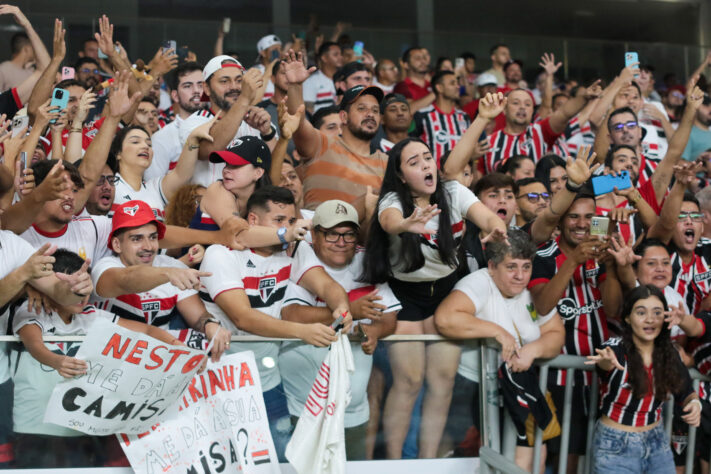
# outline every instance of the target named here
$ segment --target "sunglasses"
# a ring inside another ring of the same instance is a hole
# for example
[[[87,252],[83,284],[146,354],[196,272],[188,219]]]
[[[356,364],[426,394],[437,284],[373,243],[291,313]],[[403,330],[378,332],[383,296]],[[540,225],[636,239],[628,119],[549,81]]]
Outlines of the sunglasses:
[[[683,212],[679,213],[678,218],[680,221],[689,218],[693,221],[697,222],[702,221],[704,216],[703,213],[686,212]]]
[[[96,75],[100,74],[100,70],[98,69],[81,68],[80,71],[81,72],[87,74],[89,73],[98,74]]]
[[[105,183],[107,183],[112,186],[115,186],[117,182],[118,184],[119,178],[120,177],[113,175],[102,175],[97,182],[96,186],[101,186]]]
[[[632,130],[636,129],[638,126],[638,122],[634,121],[628,121],[630,122],[623,123],[619,123],[612,126],[613,130],[618,131],[622,131],[623,129]]]
[[[542,199],[545,201],[549,201],[550,199],[550,194],[545,192],[541,192],[543,193],[529,193],[523,194],[517,197],[518,198],[527,198],[530,203],[535,203]]]

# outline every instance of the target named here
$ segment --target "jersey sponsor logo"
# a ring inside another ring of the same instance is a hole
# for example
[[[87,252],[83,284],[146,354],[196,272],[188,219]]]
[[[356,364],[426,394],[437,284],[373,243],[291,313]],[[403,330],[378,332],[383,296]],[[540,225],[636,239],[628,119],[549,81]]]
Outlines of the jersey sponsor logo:
[[[263,302],[267,302],[274,291],[276,287],[276,277],[270,277],[268,278],[260,279],[258,287],[260,296]]]
[[[599,273],[599,267],[595,267],[597,268],[590,269],[586,269],[585,272],[585,277],[588,278],[592,278],[596,277]]]
[[[452,140],[459,140],[460,136],[459,135],[455,135],[449,134],[444,130],[439,130],[435,133],[434,137],[435,141],[440,144],[445,144]]]
[[[593,312],[602,307],[602,301],[598,300],[580,307],[577,304],[573,299],[568,297],[560,300],[557,306],[558,312],[561,318],[565,320],[570,320],[582,314],[588,314]]]
[[[128,207],[124,207],[123,210],[125,213],[131,216],[135,216],[139,207],[138,205],[134,205],[136,206]]]
[[[704,281],[710,279],[711,279],[711,271],[708,271],[694,275],[694,281],[697,282]]]

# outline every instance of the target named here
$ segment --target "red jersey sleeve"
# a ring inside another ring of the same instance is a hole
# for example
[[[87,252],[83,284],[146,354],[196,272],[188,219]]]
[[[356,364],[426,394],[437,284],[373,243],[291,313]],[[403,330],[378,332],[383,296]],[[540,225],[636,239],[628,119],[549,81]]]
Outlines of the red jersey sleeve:
[[[555,133],[550,126],[549,122],[550,118],[549,117],[537,123],[541,126],[541,129],[543,138],[545,142],[548,146],[552,146],[558,138],[563,133]]]

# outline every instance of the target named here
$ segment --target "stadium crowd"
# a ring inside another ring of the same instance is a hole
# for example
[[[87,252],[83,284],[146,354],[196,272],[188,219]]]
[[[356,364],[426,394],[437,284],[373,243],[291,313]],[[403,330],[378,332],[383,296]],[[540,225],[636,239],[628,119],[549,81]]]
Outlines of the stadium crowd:
[[[252,349],[258,362],[271,433],[281,459],[329,344],[336,340],[335,319],[350,336],[356,368],[344,424],[348,460],[473,455],[478,450],[479,365],[476,339],[491,338],[501,344],[500,392],[518,433],[515,463],[530,471],[533,463],[532,421],[545,430],[542,464],[558,456],[565,385],[574,385],[568,467],[575,473],[579,455],[592,455],[595,472],[672,472],[685,461],[687,426],[698,426],[695,461],[707,473],[711,440],[711,393],[707,384],[694,391],[687,368],[711,371],[711,187],[711,100],[706,75],[711,53],[685,84],[656,83],[653,65],[620,59],[620,74],[585,84],[559,78],[555,55],[543,51],[533,88],[523,80],[523,64],[505,44],[493,45],[484,60],[469,52],[433,61],[426,47],[409,47],[400,58],[377,58],[338,29],[331,39],[283,41],[271,33],[258,41],[256,65],[223,51],[224,32],[220,28],[213,58],[198,58],[187,46],[160,44],[151,60],[133,59],[113,36],[113,24],[103,15],[95,37],[84,40],[78,59],[66,57],[65,26],[56,19],[50,53],[19,8],[2,4],[0,15],[13,17],[23,30],[10,41],[11,58],[0,64],[1,161],[0,166],[0,329],[23,343],[4,345],[0,361],[0,463],[9,468],[127,465],[114,438],[89,437],[42,421],[50,391],[59,379],[86,374],[87,363],[73,357],[78,344],[42,342],[42,336],[84,334],[96,316],[174,344],[201,344],[205,337],[216,340],[211,356]],[[562,354],[586,357],[601,377],[599,407],[589,407],[591,372],[550,370],[547,393],[541,393],[534,360]],[[673,439],[666,438],[661,421],[662,404],[673,394],[675,402]],[[442,334],[447,340],[377,343],[389,335]],[[230,343],[232,334],[294,339],[286,342]],[[598,417],[591,454],[585,452],[588,417]]]

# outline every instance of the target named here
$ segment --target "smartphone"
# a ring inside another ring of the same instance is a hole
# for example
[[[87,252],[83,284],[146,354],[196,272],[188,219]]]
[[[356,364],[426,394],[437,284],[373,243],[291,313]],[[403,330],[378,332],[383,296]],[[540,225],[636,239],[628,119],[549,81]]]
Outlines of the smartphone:
[[[75,69],[72,67],[63,67],[62,69],[61,80],[74,79],[75,77]]]
[[[272,61],[276,60],[280,58],[280,52],[279,48],[276,48],[272,50],[270,54],[270,61]]]
[[[21,172],[25,170],[27,167],[27,153],[25,152],[20,152],[20,154]]]
[[[609,175],[596,176],[592,178],[593,191],[596,196],[612,192],[616,186],[618,190],[629,189],[632,185],[628,171],[622,171],[617,176]]]
[[[607,235],[609,226],[610,219],[608,217],[598,216],[593,216],[591,220],[590,233],[591,236],[602,237]]]
[[[177,53],[178,58],[179,62],[182,62],[186,60],[189,51],[187,46],[182,47],[178,48]]]
[[[224,18],[223,21],[222,26],[222,30],[224,34],[228,34],[230,30],[231,24],[231,18]]]
[[[12,137],[16,137],[24,129],[29,125],[29,115],[23,115],[21,116],[15,116],[12,121]]]
[[[69,93],[67,90],[59,88],[55,88],[52,93],[52,97],[50,107],[58,107],[60,111],[66,109],[69,99]],[[49,123],[56,123],[56,119],[52,119]]]
[[[455,58],[455,70],[458,70],[464,68],[465,64],[465,62],[464,58],[460,57],[456,57],[458,58]]]
[[[101,59],[108,59],[108,57],[107,55],[103,53],[103,52],[99,47],[98,54],[98,58]]]
[[[364,55],[363,54],[364,43],[361,41],[355,41],[353,46],[353,50],[354,54],[356,57]]]
[[[637,63],[637,65],[635,66],[638,71],[639,67],[639,62],[638,53],[636,52],[626,52],[625,55],[625,67],[629,67],[634,64]],[[639,73],[635,73],[633,77],[639,77]]]
[[[165,53],[169,50],[173,50],[173,53],[177,51],[176,45],[176,41],[172,40],[171,40],[163,42],[163,43],[162,49],[164,54]]]

